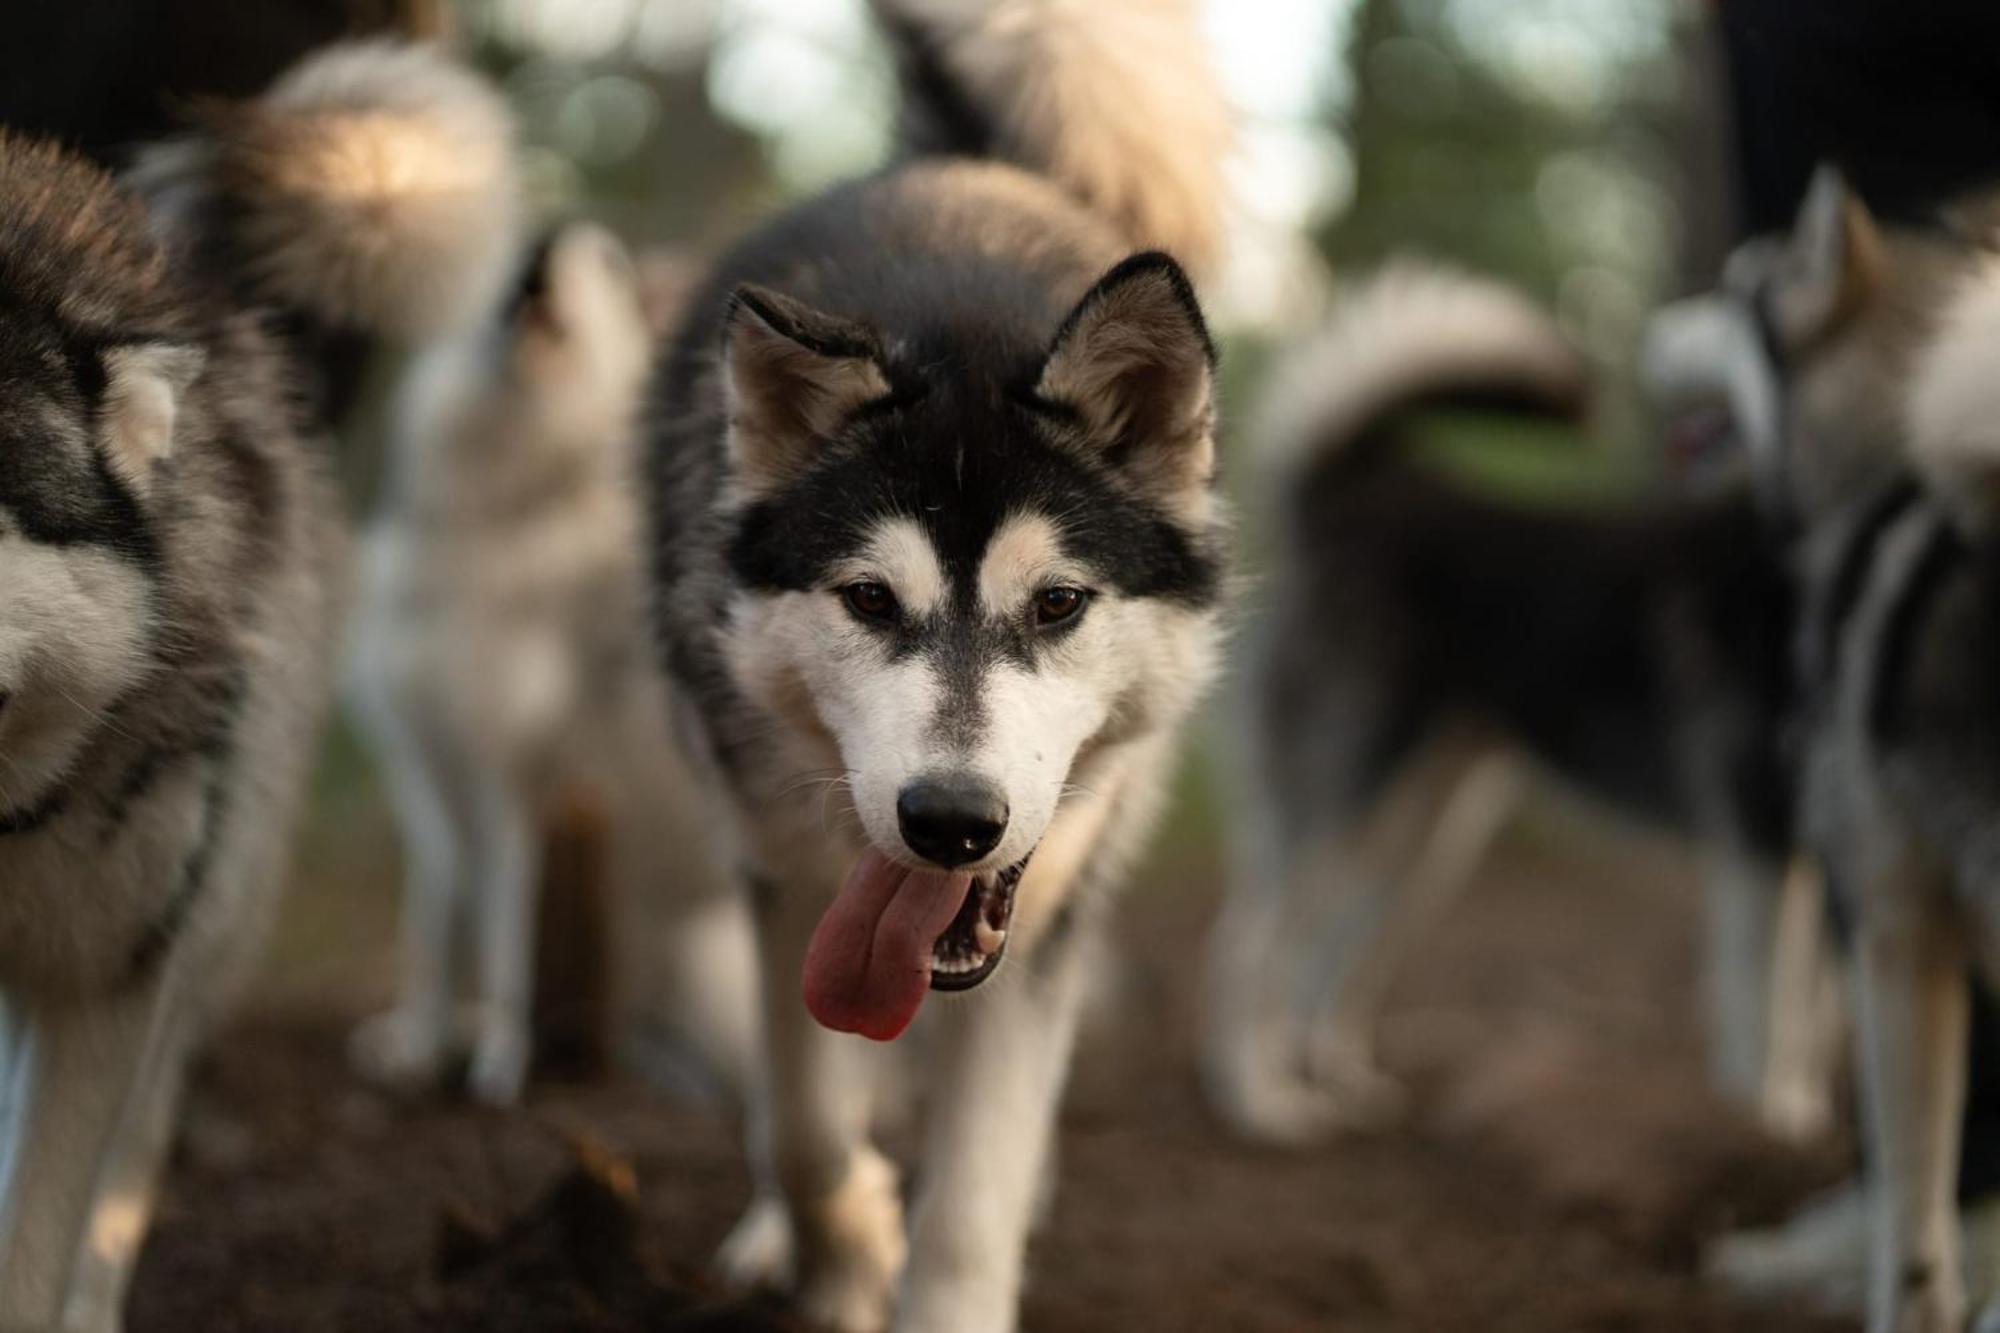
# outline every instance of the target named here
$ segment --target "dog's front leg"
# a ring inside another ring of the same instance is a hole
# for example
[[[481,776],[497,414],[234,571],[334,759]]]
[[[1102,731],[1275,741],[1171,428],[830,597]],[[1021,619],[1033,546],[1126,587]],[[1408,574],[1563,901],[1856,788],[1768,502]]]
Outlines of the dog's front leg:
[[[805,886],[759,886],[754,893],[765,1006],[766,1075],[752,1088],[751,1145],[759,1195],[720,1256],[725,1275],[739,1282],[795,1280],[801,1309],[813,1322],[846,1333],[874,1333],[884,1327],[906,1250],[896,1169],[869,1142],[872,1053],[861,1038],[833,1033],[812,1020],[801,999],[800,982],[808,941],[824,899]],[[773,1216],[774,1199],[783,1199],[783,1218]]]
[[[1088,941],[1077,936],[1080,927],[988,982],[988,989],[965,1000],[934,1035],[945,1044],[932,1079],[932,1111],[912,1232],[912,1254],[895,1325],[898,1333],[1006,1333],[1016,1325],[1025,1247],[1051,1144],[1075,1033]]]
[[[16,1333],[77,1329],[82,1333],[110,1333],[118,1327],[117,1293],[122,1292],[124,1269],[134,1258],[151,1196],[151,1175],[170,1126],[171,1103],[178,1084],[176,1033],[170,1018],[171,977],[164,973],[131,993],[90,1005],[44,1006],[7,999],[0,1001],[0,1330]],[[129,1189],[129,1198],[108,1210],[99,1210],[100,1189],[106,1184]],[[104,1299],[76,1300],[79,1282]],[[149,1136],[135,1147],[133,1135]]]
[[[1957,1161],[1959,1112],[1964,1096],[1967,1011],[1965,950],[1951,926],[1927,901],[1937,886],[1912,884],[1895,904],[1869,904],[1857,941],[1858,1013],[1870,1163],[1876,1175],[1870,1282],[1870,1333],[1960,1333],[1965,1315],[1953,1192]]]
[[[1846,1014],[1841,995],[1839,965],[1829,945],[1822,869],[1814,860],[1798,855],[1787,867],[1779,897],[1769,970],[1766,1050],[1758,1107],[1764,1125],[1788,1141],[1805,1141],[1825,1133],[1834,1121],[1840,1048],[1846,1043]]]

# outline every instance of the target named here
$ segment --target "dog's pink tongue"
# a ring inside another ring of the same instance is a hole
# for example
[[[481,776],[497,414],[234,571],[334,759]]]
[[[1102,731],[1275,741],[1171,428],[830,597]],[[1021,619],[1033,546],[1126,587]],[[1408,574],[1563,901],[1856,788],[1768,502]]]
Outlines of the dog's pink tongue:
[[[803,968],[803,994],[809,1012],[824,1026],[886,1042],[900,1035],[914,1018],[928,990],[934,944],[956,915],[970,886],[970,875],[913,871],[890,860],[871,848],[862,854],[818,924],[810,943]]]

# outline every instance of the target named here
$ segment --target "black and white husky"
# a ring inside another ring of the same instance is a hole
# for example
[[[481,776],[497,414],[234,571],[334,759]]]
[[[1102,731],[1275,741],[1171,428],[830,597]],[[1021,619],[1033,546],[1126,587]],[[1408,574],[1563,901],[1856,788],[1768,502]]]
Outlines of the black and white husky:
[[[188,1056],[199,1028],[249,962],[277,886],[324,696],[341,534],[331,486],[313,452],[312,330],[370,337],[425,333],[486,301],[491,217],[512,207],[497,108],[470,78],[412,50],[341,48],[298,68],[261,101],[217,111],[207,128],[156,152],[127,187],[55,148],[0,135],[0,637],[0,1325],[10,1330],[115,1329]]]
[[[1743,255],[1738,267],[1756,279],[1748,308],[1760,327],[1761,363],[1781,423],[1763,460],[1776,489],[1797,513],[1805,611],[1799,634],[1799,668],[1812,705],[1807,714],[1801,825],[1850,921],[1857,1060],[1868,1169],[1868,1325],[1873,1333],[1958,1333],[1968,1318],[1955,1189],[1960,1182],[1961,1110],[1967,1095],[1969,976],[2000,984],[2000,751],[2000,548],[1995,545],[2000,423],[2000,237],[1967,210],[1959,224],[1912,235],[1880,228],[1834,175],[1821,173],[1785,263]]]
[[[882,4],[926,121],[900,165],[817,198],[759,230],[719,263],[661,364],[647,415],[657,628],[755,897],[767,990],[769,1098],[754,1126],[765,1192],[725,1255],[740,1277],[793,1277],[807,1312],[830,1326],[968,1332],[1014,1327],[1025,1245],[1106,893],[1129,865],[1165,793],[1177,728],[1213,670],[1224,580],[1223,519],[1215,491],[1213,351],[1183,265],[1207,259],[1215,241],[1225,123],[1189,6],[1152,0]],[[930,1127],[907,1241],[894,1169],[869,1145],[872,1040],[893,1040],[926,1009]]]
[[[560,227],[531,253],[518,289],[495,316],[418,356],[393,410],[385,501],[359,547],[357,600],[351,616],[347,696],[388,777],[407,846],[402,989],[396,1006],[357,1031],[353,1052],[364,1073],[398,1082],[433,1082],[455,1053],[455,1028],[466,1028],[471,1090],[488,1101],[513,1101],[527,1072],[540,826],[558,784],[586,784],[607,814],[621,966],[613,969],[625,1017],[640,1017],[654,998],[713,1073],[740,1082],[754,1043],[758,1002],[741,895],[714,869],[686,762],[676,750],[646,626],[629,432],[651,357],[651,333],[636,270],[615,237],[589,224]],[[476,993],[465,1023],[457,1022],[460,980]]]
[[[1235,880],[1214,935],[1203,1070],[1217,1108],[1253,1137],[1291,1143],[1396,1114],[1402,1093],[1374,1064],[1373,1035],[1381,997],[1426,926],[1466,881],[1523,787],[1524,757],[1640,819],[1696,835],[1711,860],[1709,1008],[1715,1081],[1782,1133],[1810,1134],[1830,1116],[1827,1025],[1813,1022],[1819,989],[1816,882],[1789,869],[1792,787],[1780,745],[1789,705],[1790,591],[1770,525],[1744,487],[1593,511],[1533,508],[1480,495],[1411,457],[1430,422],[1454,411],[1576,432],[1589,388],[1587,369],[1547,317],[1518,295],[1490,281],[1408,264],[1378,276],[1349,297],[1318,341],[1300,349],[1269,392],[1259,438],[1274,547],[1265,612],[1247,632],[1243,665],[1244,809],[1236,819]]]

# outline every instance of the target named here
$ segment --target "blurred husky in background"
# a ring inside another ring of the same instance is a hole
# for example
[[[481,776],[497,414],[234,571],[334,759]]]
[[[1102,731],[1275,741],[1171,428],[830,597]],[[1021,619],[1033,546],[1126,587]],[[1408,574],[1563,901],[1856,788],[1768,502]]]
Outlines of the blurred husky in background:
[[[1290,1143],[1395,1115],[1403,1096],[1374,1064],[1377,1007],[1411,946],[1469,877],[1521,790],[1525,758],[1613,805],[1696,836],[1711,861],[1708,1013],[1715,1081],[1783,1134],[1807,1134],[1827,1123],[1823,1036],[1808,1029],[1813,975],[1781,960],[1815,938],[1810,881],[1787,881],[1792,802],[1779,737],[1787,705],[1789,594],[1764,518],[1742,487],[1602,512],[1537,509],[1480,496],[1411,458],[1426,423],[1452,411],[1577,427],[1589,389],[1586,367],[1545,316],[1516,294],[1487,281],[1408,265],[1386,271],[1349,298],[1329,329],[1282,371],[1266,403],[1258,457],[1275,540],[1265,613],[1246,635],[1241,715],[1247,755],[1234,884],[1213,937],[1204,1074],[1216,1106],[1252,1137]]]
[[[758,999],[742,896],[716,872],[646,636],[629,434],[652,346],[638,275],[619,242],[597,227],[575,223],[556,230],[530,255],[517,291],[496,319],[419,357],[395,406],[384,505],[361,547],[359,591],[350,631],[349,700],[385,771],[408,847],[401,994],[396,1007],[356,1033],[355,1058],[366,1073],[397,1082],[435,1082],[456,1055],[470,1054],[469,1087],[484,1101],[513,1102],[528,1071],[542,824],[559,790],[581,783],[607,814],[615,915],[614,1011],[636,1021],[668,979],[672,1013],[711,1072],[739,1088],[755,1038]],[[679,921],[638,920],[666,906]],[[469,980],[472,1002],[460,1010],[459,988]]]
[[[1967,1082],[1968,976],[1979,969],[1989,985],[2000,982],[2000,603],[2000,546],[1995,546],[1995,490],[2000,478],[2000,265],[1990,260],[1946,304],[1937,335],[1916,364],[1908,396],[1907,444],[1921,487],[1887,486],[1888,499],[1862,498],[1827,521],[1811,565],[1816,706],[1809,731],[1805,813],[1809,836],[1853,915],[1859,1073],[1873,1191],[1868,1306],[1874,1333],[1958,1330],[1966,1313],[1954,1195]]]
[[[806,203],[750,236],[717,266],[663,360],[646,415],[657,631],[756,899],[767,999],[770,1098],[754,1125],[762,1194],[724,1256],[741,1280],[793,1280],[808,1316],[836,1329],[922,1332],[990,1333],[1015,1327],[1027,1233],[1039,1194],[1081,999],[1110,899],[1164,800],[1178,727],[1213,671],[1221,632],[1224,521],[1215,488],[1213,351],[1185,269],[1214,257],[1227,122],[1192,7],[1174,0],[882,0],[879,13],[901,45],[910,104],[907,161]],[[894,1169],[869,1143],[874,1053],[851,1033],[887,1042],[916,1020],[930,993],[974,992],[927,1006],[928,1136],[908,1233]]]
[[[334,491],[313,448],[326,423],[314,413],[308,350],[327,331],[379,340],[424,337],[491,300],[513,195],[506,117],[481,83],[423,52],[388,46],[340,47],[298,66],[259,101],[213,109],[195,133],[151,151],[125,187],[54,147],[0,135],[0,654],[0,1327],[115,1330],[127,1275],[144,1234],[188,1056],[200,1029],[249,968],[278,884],[322,709],[342,543]]]
[[[1819,173],[1792,234],[1740,249],[1718,294],[1671,310],[1653,352],[1686,366],[1727,347],[1730,382],[1765,429],[1745,432],[1768,491],[1792,516],[1803,595],[1796,656],[1805,698],[1802,815],[1804,842],[1822,861],[1849,929],[1868,1184],[1835,1192],[1781,1231],[1728,1238],[1710,1258],[1720,1276],[1753,1294],[1805,1290],[1831,1305],[1865,1302],[1873,1333],[1963,1328],[1967,1286],[1992,1291],[1991,1208],[1976,1214],[1990,1243],[1962,1251],[1955,1195],[1976,1197],[1973,1144],[1961,1122],[1970,1072],[1990,1080],[1988,1047],[1968,1043],[1969,975],[1992,987],[1999,935],[1993,830],[2000,825],[2000,763],[1992,682],[2000,665],[2000,565],[1992,545],[1992,499],[1999,474],[2000,269],[1990,196],[1953,210],[1931,231],[1880,227],[1834,171]]]

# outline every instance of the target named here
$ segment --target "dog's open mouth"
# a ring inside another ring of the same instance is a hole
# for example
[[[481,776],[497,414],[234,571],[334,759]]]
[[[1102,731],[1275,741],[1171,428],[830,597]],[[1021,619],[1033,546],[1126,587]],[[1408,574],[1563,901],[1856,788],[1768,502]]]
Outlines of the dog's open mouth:
[[[871,847],[864,849],[823,914],[808,946],[801,978],[803,998],[810,1013],[826,1027],[883,1041],[892,1040],[907,1028],[931,990],[964,991],[978,985],[996,970],[1004,950],[1026,858],[1003,870],[975,876],[964,871],[916,870]]]
[[[1013,912],[1015,892],[1029,860],[1025,857],[1014,865],[972,879],[958,912],[933,945],[930,984],[932,990],[961,992],[979,985],[995,972],[1004,953]]]

